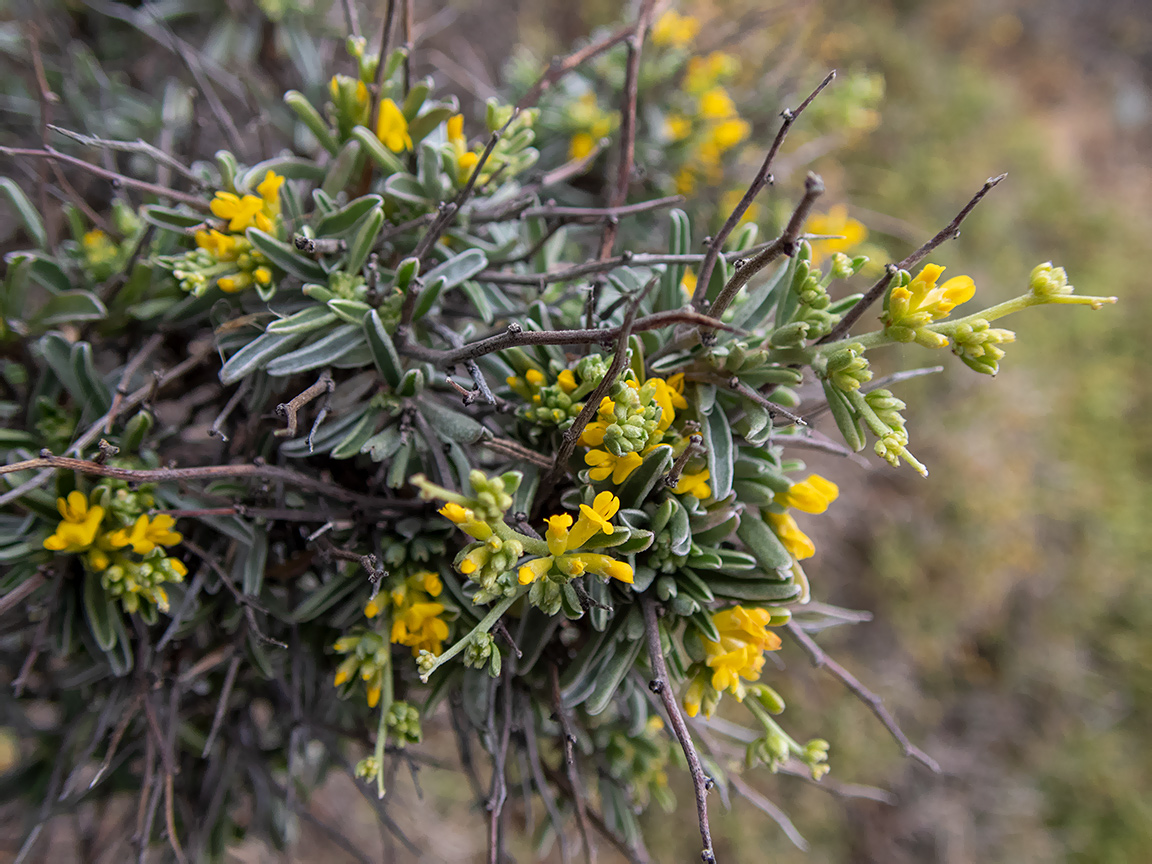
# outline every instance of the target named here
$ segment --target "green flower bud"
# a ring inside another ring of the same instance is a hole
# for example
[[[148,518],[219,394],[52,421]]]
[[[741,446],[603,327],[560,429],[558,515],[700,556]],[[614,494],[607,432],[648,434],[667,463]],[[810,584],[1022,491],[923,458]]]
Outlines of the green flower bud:
[[[782,348],[801,347],[807,338],[810,328],[808,323],[801,321],[797,321],[776,329],[770,336],[769,343],[772,347]]]
[[[1046,262],[1036,266],[1030,274],[1029,283],[1030,292],[1037,297],[1052,297],[1073,294],[1074,287],[1067,282],[1067,275],[1063,267],[1053,267],[1052,262]]]

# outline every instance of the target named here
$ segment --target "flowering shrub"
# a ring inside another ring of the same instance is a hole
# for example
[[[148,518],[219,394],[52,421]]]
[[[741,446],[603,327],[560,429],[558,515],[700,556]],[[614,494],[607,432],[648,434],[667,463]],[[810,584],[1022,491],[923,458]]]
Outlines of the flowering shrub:
[[[390,756],[418,742],[437,711],[451,712],[464,745],[478,736],[492,759],[491,824],[497,827],[513,774],[550,812],[545,841],[565,842],[569,811],[590,845],[590,818],[615,845],[643,857],[636,807],[675,805],[666,782],[671,732],[694,780],[704,860],[715,860],[707,815],[707,789],[739,780],[712,736],[741,742],[747,769],[795,764],[818,780],[829,768],[826,740],[797,741],[779,720],[788,678],[763,671],[784,632],[817,658],[807,561],[817,552],[803,525],[838,499],[838,487],[795,457],[806,448],[852,456],[869,445],[881,459],[928,473],[911,451],[903,401],[872,378],[871,353],[899,342],[952,350],[972,370],[994,375],[1014,334],[990,323],[1032,305],[1110,303],[1074,294],[1063,270],[1043,263],[1017,298],[953,318],[980,290],[967,275],[947,279],[926,259],[997,180],[989,181],[955,222],[860,293],[845,285],[867,268],[862,227],[836,209],[809,220],[825,186],[813,173],[772,240],[760,244],[751,209],[784,137],[832,78],[783,116],[775,145],[725,213],[689,198],[631,196],[634,162],[644,164],[658,193],[722,187],[752,129],[727,86],[740,69],[731,54],[693,55],[696,20],[643,5],[639,21],[583,50],[617,95],[612,108],[573,61],[528,73],[523,57],[512,66],[513,104],[491,99],[480,121],[409,74],[405,49],[382,56],[350,37],[347,73],[285,95],[295,149],[244,160],[226,149],[188,169],[192,193],[121,176],[155,201],[112,209],[113,237],[72,212],[73,241],[50,241],[49,221],[11,179],[2,186],[35,249],[10,253],[2,295],[8,390],[0,543],[6,615],[27,608],[27,656],[17,689],[59,701],[70,720],[96,726],[91,748],[65,728],[52,750],[71,767],[105,754],[91,789],[112,778],[165,795],[166,839],[175,855],[219,853],[233,833],[246,773],[263,788],[278,788],[282,761],[294,787],[360,749],[353,773],[384,796]],[[583,206],[569,184],[603,169],[607,206]],[[854,124],[867,127],[876,88],[858,88]],[[844,444],[815,431],[807,420],[827,411]],[[247,708],[256,699],[279,709],[257,730]],[[883,308],[876,329],[851,332],[875,301]],[[179,421],[166,416],[165,389],[177,384]],[[277,820],[257,807],[258,830],[278,837]],[[710,725],[720,707],[752,727]],[[64,703],[63,688],[84,688],[86,704]],[[246,753],[252,734],[270,743],[258,758]],[[701,222],[723,226],[695,249]],[[40,653],[52,653],[53,675],[36,671]],[[55,150],[12,153],[53,160]]]

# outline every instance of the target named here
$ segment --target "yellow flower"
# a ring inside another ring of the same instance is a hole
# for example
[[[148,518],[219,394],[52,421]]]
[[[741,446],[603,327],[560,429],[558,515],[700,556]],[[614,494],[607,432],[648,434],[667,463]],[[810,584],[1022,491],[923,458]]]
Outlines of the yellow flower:
[[[569,160],[577,160],[585,158],[594,149],[595,141],[592,136],[587,132],[582,131],[576,133],[571,137],[568,155]]]
[[[738,67],[739,62],[735,56],[719,51],[715,51],[705,57],[694,57],[689,60],[684,81],[684,88],[688,93],[699,94],[709,89],[721,79],[734,73]]]
[[[669,140],[674,142],[682,140],[688,137],[691,132],[691,121],[685,116],[678,114],[670,114],[665,117],[664,126],[664,134]]]
[[[696,274],[690,269],[686,269],[681,282],[681,287],[687,297],[691,298],[695,291],[697,280]]]
[[[699,98],[699,111],[701,116],[708,119],[722,120],[736,116],[736,110],[733,102],[727,91],[723,87],[717,86],[704,92]]]
[[[558,386],[567,394],[571,394],[578,386],[573,372],[569,369],[564,369],[558,374],[557,381]]]
[[[422,650],[427,650],[434,654],[441,654],[443,641],[447,639],[449,631],[447,623],[440,618],[445,609],[442,603],[416,600],[396,610],[390,634],[390,641],[395,644],[401,644],[412,648],[414,657]]]
[[[218,191],[210,205],[211,212],[220,219],[228,220],[228,231],[235,233],[240,233],[253,226],[264,232],[271,232],[274,227],[264,211],[265,202],[262,198],[252,195],[245,195],[241,198],[233,193]]]
[[[376,133],[379,140],[390,150],[397,153],[412,149],[413,143],[408,130],[408,123],[400,109],[392,99],[388,98],[383,100],[380,104]]]
[[[102,506],[90,506],[86,497],[80,491],[73,491],[65,498],[57,498],[57,509],[62,518],[54,534],[46,538],[42,545],[50,551],[73,553],[86,550],[93,544],[105,512]]]
[[[278,175],[268,169],[264,178],[257,187],[257,191],[260,195],[264,203],[264,211],[266,215],[273,218],[280,215],[281,209],[279,191],[285,180],[283,176]]]
[[[466,147],[467,142],[463,133],[463,115],[457,114],[449,118],[446,123],[446,130],[448,141],[455,146]]]
[[[677,48],[684,48],[691,44],[701,26],[700,21],[690,16],[682,16],[672,9],[662,14],[652,27],[651,38],[654,45],[661,46],[671,46]]]
[[[438,512],[456,524],[463,531],[478,540],[484,541],[489,539],[493,533],[492,527],[486,522],[477,520],[473,511],[458,504],[449,502],[442,507]]]
[[[478,163],[480,158],[479,154],[468,151],[459,155],[457,160],[458,172],[457,178],[459,183],[466,183],[475,169]]]
[[[736,146],[746,139],[750,133],[750,126],[747,121],[739,118],[731,118],[718,123],[711,131],[711,141],[720,152],[724,152]]]
[[[837,485],[819,475],[812,474],[805,480],[791,485],[787,491],[775,494],[773,502],[783,507],[790,507],[805,513],[818,514],[825,512],[831,502],[837,498],[839,493]]]
[[[607,535],[614,533],[614,527],[609,521],[614,517],[620,506],[620,500],[609,491],[603,491],[597,495],[591,507],[585,504],[580,504],[580,516],[568,539],[568,548],[580,548],[594,535],[601,532]]]
[[[717,613],[711,618],[721,637],[719,643],[703,638],[701,642],[706,656],[705,663],[712,671],[712,687],[718,691],[727,690],[742,700],[745,692],[741,679],[752,681],[758,679],[764,664],[763,652],[781,648],[781,639],[767,629],[772,614],[765,609],[736,606]]]
[[[236,240],[233,236],[225,234],[214,229],[207,231],[201,229],[196,231],[194,236],[198,247],[206,250],[220,261],[232,261],[237,257]]]
[[[585,463],[591,467],[589,474],[590,478],[595,481],[601,481],[611,477],[611,482],[617,486],[624,482],[633,471],[640,466],[643,460],[639,453],[631,452],[616,457],[604,450],[590,450],[585,456]]]
[[[967,276],[954,277],[938,287],[937,280],[945,268],[934,264],[926,264],[908,285],[895,288],[891,290],[885,322],[889,326],[916,329],[936,320],[947,317],[955,307],[968,301],[974,296],[975,288],[973,280]]]
[[[369,600],[364,609],[364,615],[369,618],[374,618],[380,614],[384,607],[384,600],[381,594],[376,597]]]
[[[557,514],[545,519],[548,526],[545,534],[549,555],[528,561],[518,569],[519,584],[529,584],[544,576],[555,567],[567,576],[576,577],[588,572],[630,583],[634,580],[632,567],[607,555],[576,551],[597,533],[613,534],[615,529],[609,521],[619,510],[620,500],[611,493],[605,490],[597,495],[591,507],[582,504],[580,516],[574,527],[572,516],[568,514]]]
[[[819,264],[837,252],[847,252],[867,239],[868,231],[864,225],[847,215],[847,207],[843,205],[834,205],[826,214],[816,213],[808,221],[807,232],[811,234],[828,235],[842,235],[840,239],[822,240],[811,241],[813,267]]]
[[[150,521],[147,515],[139,515],[131,529],[121,529],[111,534],[108,539],[114,549],[130,545],[137,554],[146,555],[158,546],[174,545],[181,542],[182,534],[171,530],[175,523],[173,517],[167,514],[160,514]]]
[[[683,474],[673,490],[674,494],[680,495],[689,494],[701,500],[707,499],[711,494],[711,489],[707,482],[710,478],[710,473],[707,468],[697,473],[691,474]]]
[[[811,539],[801,531],[798,525],[791,515],[784,513],[765,512],[765,517],[788,552],[797,560],[801,560],[811,557],[815,554],[815,547]]]
[[[696,174],[693,168],[688,165],[684,165],[677,173],[674,179],[675,190],[679,194],[688,196],[694,193],[696,186]]]

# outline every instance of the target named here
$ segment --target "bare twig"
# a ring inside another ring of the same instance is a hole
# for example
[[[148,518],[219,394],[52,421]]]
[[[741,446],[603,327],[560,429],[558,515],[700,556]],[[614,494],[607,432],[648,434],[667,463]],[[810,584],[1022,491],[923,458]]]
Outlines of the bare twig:
[[[705,864],[713,864],[716,859],[710,832],[707,808],[707,792],[713,781],[705,775],[699,757],[671,686],[662,649],[655,601],[648,594],[641,594],[639,600],[644,618],[648,652],[654,678],[649,684],[649,689],[660,697],[672,727],[687,760],[694,787],[701,838],[703,847],[701,857]]]
[[[533,781],[548,814],[557,838],[562,864],[569,864],[570,853],[562,819],[554,797],[545,777],[539,753],[534,716],[526,710],[523,715],[526,719],[524,724],[525,746]]]
[[[551,468],[553,461],[539,453],[526,447],[511,439],[499,438],[490,438],[479,441],[481,445],[500,452],[516,459],[525,461],[543,468]]]
[[[222,427],[238,405],[250,387],[251,378],[245,378],[230,397],[223,408],[213,421],[208,431],[209,437],[218,437],[224,444],[229,440],[228,436],[222,431]]]
[[[113,420],[119,413],[125,397],[129,395],[128,389],[135,374],[144,361],[164,342],[164,334],[153,334],[141,349],[125,366],[108,411],[103,420],[103,434],[107,435],[111,432]]]
[[[193,208],[202,212],[209,212],[209,202],[200,197],[138,179],[94,165],[79,158],[58,151],[50,147],[46,147],[41,150],[0,146],[0,155],[9,156],[20,156],[58,161],[79,167],[95,175],[116,183],[135,188],[162,198],[167,198],[184,203]]]
[[[691,304],[698,311],[703,309],[711,274],[724,243],[759,192],[773,181],[770,171],[771,165],[792,126],[800,115],[835,77],[837,73],[833,69],[802,103],[795,110],[785,109],[782,113],[783,122],[761,166],[748,189],[721,229],[709,244],[706,256],[701,266]]]
[[[843,338],[869,307],[881,297],[898,270],[907,270],[913,267],[944,242],[959,236],[959,226],[988,192],[1002,181],[1007,175],[1001,174],[987,180],[982,187],[959,212],[949,224],[923,245],[896,265],[889,264],[883,277],[851,308],[831,331],[819,340],[817,344],[823,344],[836,341]]]
[[[784,231],[774,244],[746,261],[738,267],[709,308],[710,316],[718,319],[745,284],[757,273],[766,267],[781,254],[792,258],[798,250],[803,225],[816,201],[825,189],[822,179],[814,173],[809,173],[806,178],[804,195],[794,211]]]
[[[784,627],[789,634],[806,653],[815,667],[825,668],[838,679],[871,710],[901,747],[903,753],[924,765],[935,773],[940,773],[941,769],[938,762],[919,748],[912,744],[900,728],[895,719],[883,704],[881,698],[864,686],[858,679],[825,653],[811,637],[795,621],[791,621]]]
[[[211,726],[202,751],[201,758],[206,758],[210,751],[223,722],[227,709],[227,704],[242,660],[242,656],[238,654],[232,657],[227,670]]]
[[[596,861],[596,847],[592,840],[588,819],[588,810],[575,759],[574,744],[576,739],[561,695],[559,679],[559,670],[556,664],[552,662],[550,669],[553,703],[554,709],[561,726],[566,774],[572,800],[575,808],[586,860],[592,864]]]
[[[205,180],[187,167],[181,162],[163,150],[141,139],[134,141],[113,140],[87,135],[57,126],[48,123],[48,128],[85,146],[104,149],[143,154],[164,165],[175,170],[198,188],[206,187]]]
[[[329,370],[324,370],[315,383],[288,402],[278,404],[275,409],[276,415],[286,420],[286,428],[274,431],[274,435],[280,437],[293,437],[297,434],[298,412],[314,399],[325,393],[330,393],[334,390],[335,385]]]
[[[805,838],[801,835],[789,816],[773,802],[745,781],[737,771],[732,771],[727,774],[728,781],[734,790],[776,822],[791,842],[802,851],[808,851],[809,845]]]
[[[43,572],[37,572],[15,587],[10,590],[0,598],[0,617],[6,613],[15,606],[43,586],[47,580]]]

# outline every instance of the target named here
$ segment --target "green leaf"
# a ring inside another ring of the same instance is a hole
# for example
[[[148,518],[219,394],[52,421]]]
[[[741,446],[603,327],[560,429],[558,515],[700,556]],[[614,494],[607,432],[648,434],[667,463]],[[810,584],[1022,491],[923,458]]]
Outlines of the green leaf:
[[[117,641],[117,632],[114,622],[114,617],[120,614],[114,606],[115,601],[109,598],[102,585],[100,575],[92,572],[85,572],[83,586],[83,602],[85,615],[91,634],[102,651],[109,652],[115,648]]]
[[[428,421],[433,430],[444,439],[465,444],[474,444],[486,435],[486,429],[476,420],[456,410],[450,409],[431,397],[420,402],[419,409]]]
[[[442,106],[431,109],[409,122],[409,134],[414,144],[418,144],[438,126],[458,111],[454,106]]]
[[[397,176],[404,176],[405,167],[400,158],[383,145],[372,131],[362,126],[355,126],[350,135],[360,143],[367,155],[390,175]]]
[[[102,415],[111,408],[112,398],[111,393],[95,368],[90,343],[80,341],[73,346],[71,359],[73,372],[80,389],[80,399],[93,415]]]
[[[765,571],[781,570],[792,566],[792,558],[775,533],[760,517],[755,511],[745,510],[736,534]]]
[[[337,298],[331,298],[327,303],[329,309],[342,321],[360,326],[364,317],[372,308],[369,304],[363,301]]]
[[[101,320],[107,315],[107,310],[103,302],[91,292],[77,289],[64,292],[50,298],[39,311],[35,319],[38,326],[47,327],[81,321]]]
[[[265,334],[283,334],[306,333],[336,321],[338,316],[324,305],[312,305],[285,318],[278,319],[267,325]]]
[[[362,154],[364,149],[357,139],[350,139],[343,145],[338,153],[328,166],[327,171],[322,182],[321,191],[330,196],[335,196],[345,189],[363,162]]]
[[[349,244],[348,256],[343,268],[347,273],[358,274],[367,260],[385,223],[385,217],[382,207],[377,207],[370,212],[364,220],[355,236]]]
[[[219,377],[222,383],[231,384],[262,368],[271,360],[289,350],[299,341],[300,334],[295,332],[283,334],[266,332],[257,337],[231,356],[220,370]]]
[[[383,198],[375,194],[369,194],[353,200],[339,209],[324,216],[316,226],[316,236],[321,237],[328,237],[342,234],[350,230],[362,219],[375,209],[383,205]]]
[[[236,556],[232,577],[234,581],[242,586],[244,594],[251,596],[259,596],[265,575],[268,546],[266,529],[262,526],[253,526],[253,542]]]
[[[283,95],[284,102],[296,113],[299,118],[329,153],[336,154],[339,149],[339,145],[328,126],[319,113],[306,97],[301,93],[295,90],[289,90]]]
[[[411,123],[417,115],[432,89],[432,80],[429,76],[413,83],[401,107],[401,112],[407,122]]]
[[[718,598],[731,600],[753,602],[779,602],[796,598],[801,592],[801,586],[789,581],[780,582],[763,579],[742,579],[712,574],[709,578],[709,586]]]
[[[374,434],[382,413],[377,410],[369,410],[364,412],[360,420],[352,429],[331,451],[330,456],[335,459],[346,459],[360,454],[363,446]]]
[[[290,275],[307,282],[327,283],[328,274],[318,263],[300,254],[291,246],[256,228],[248,228],[245,234],[247,238],[257,250],[263,254],[277,267]]]
[[[31,275],[34,279],[54,294],[60,294],[72,290],[72,281],[56,261],[35,252],[32,256]]]
[[[189,229],[203,227],[205,219],[203,215],[152,204],[146,205],[140,209],[140,216],[147,222],[161,229],[171,231],[183,236],[187,235]]]
[[[660,310],[673,310],[681,308],[687,300],[681,286],[687,265],[667,265],[661,279],[657,305]],[[690,221],[686,213],[680,209],[673,209],[670,213],[669,254],[676,255],[691,253],[690,228]]]
[[[363,319],[363,325],[376,367],[385,381],[394,389],[399,385],[403,374],[403,368],[391,338],[384,326],[376,310],[372,309]]]
[[[448,290],[457,286],[486,268],[489,260],[483,251],[473,248],[456,255],[427,272],[423,277],[426,283],[442,276],[446,280],[442,290]]]
[[[254,165],[246,171],[238,183],[238,187],[255,194],[254,190],[265,178],[268,171],[272,171],[276,174],[288,179],[319,181],[323,179],[327,169],[319,164],[315,160],[289,156],[283,156],[265,160]]]
[[[422,370],[417,369],[408,369],[404,374],[400,382],[395,389],[396,395],[407,398],[415,396],[422,392],[425,386],[425,380]]]
[[[325,336],[300,348],[276,358],[266,365],[266,371],[272,376],[287,376],[329,365],[364,342],[364,336],[362,330],[354,325],[346,324],[335,328]]]
[[[661,445],[654,448],[644,456],[642,463],[635,469],[618,489],[617,494],[624,508],[640,508],[660,480],[670,469],[673,462],[673,453],[671,445]]]
[[[701,430],[707,450],[707,462],[710,475],[710,481],[713,497],[721,499],[727,497],[732,489],[734,461],[735,455],[731,431],[726,413],[722,405],[717,405],[701,425]]]
[[[590,715],[595,716],[603,712],[608,706],[624,678],[633,667],[645,643],[638,639],[625,642],[615,653],[607,663],[602,666],[596,678],[596,686],[583,709]]]
[[[48,240],[46,231],[39,212],[16,183],[8,177],[0,177],[0,189],[8,200],[15,214],[35,244],[40,248],[48,249]]]
[[[311,592],[307,597],[290,615],[290,620],[296,623],[302,623],[313,620],[365,583],[357,574],[343,575],[340,570],[336,570],[336,575],[328,582]]]
[[[415,321],[420,319],[429,312],[445,286],[445,280],[442,276],[423,286],[419,294],[413,311],[412,320]]]

